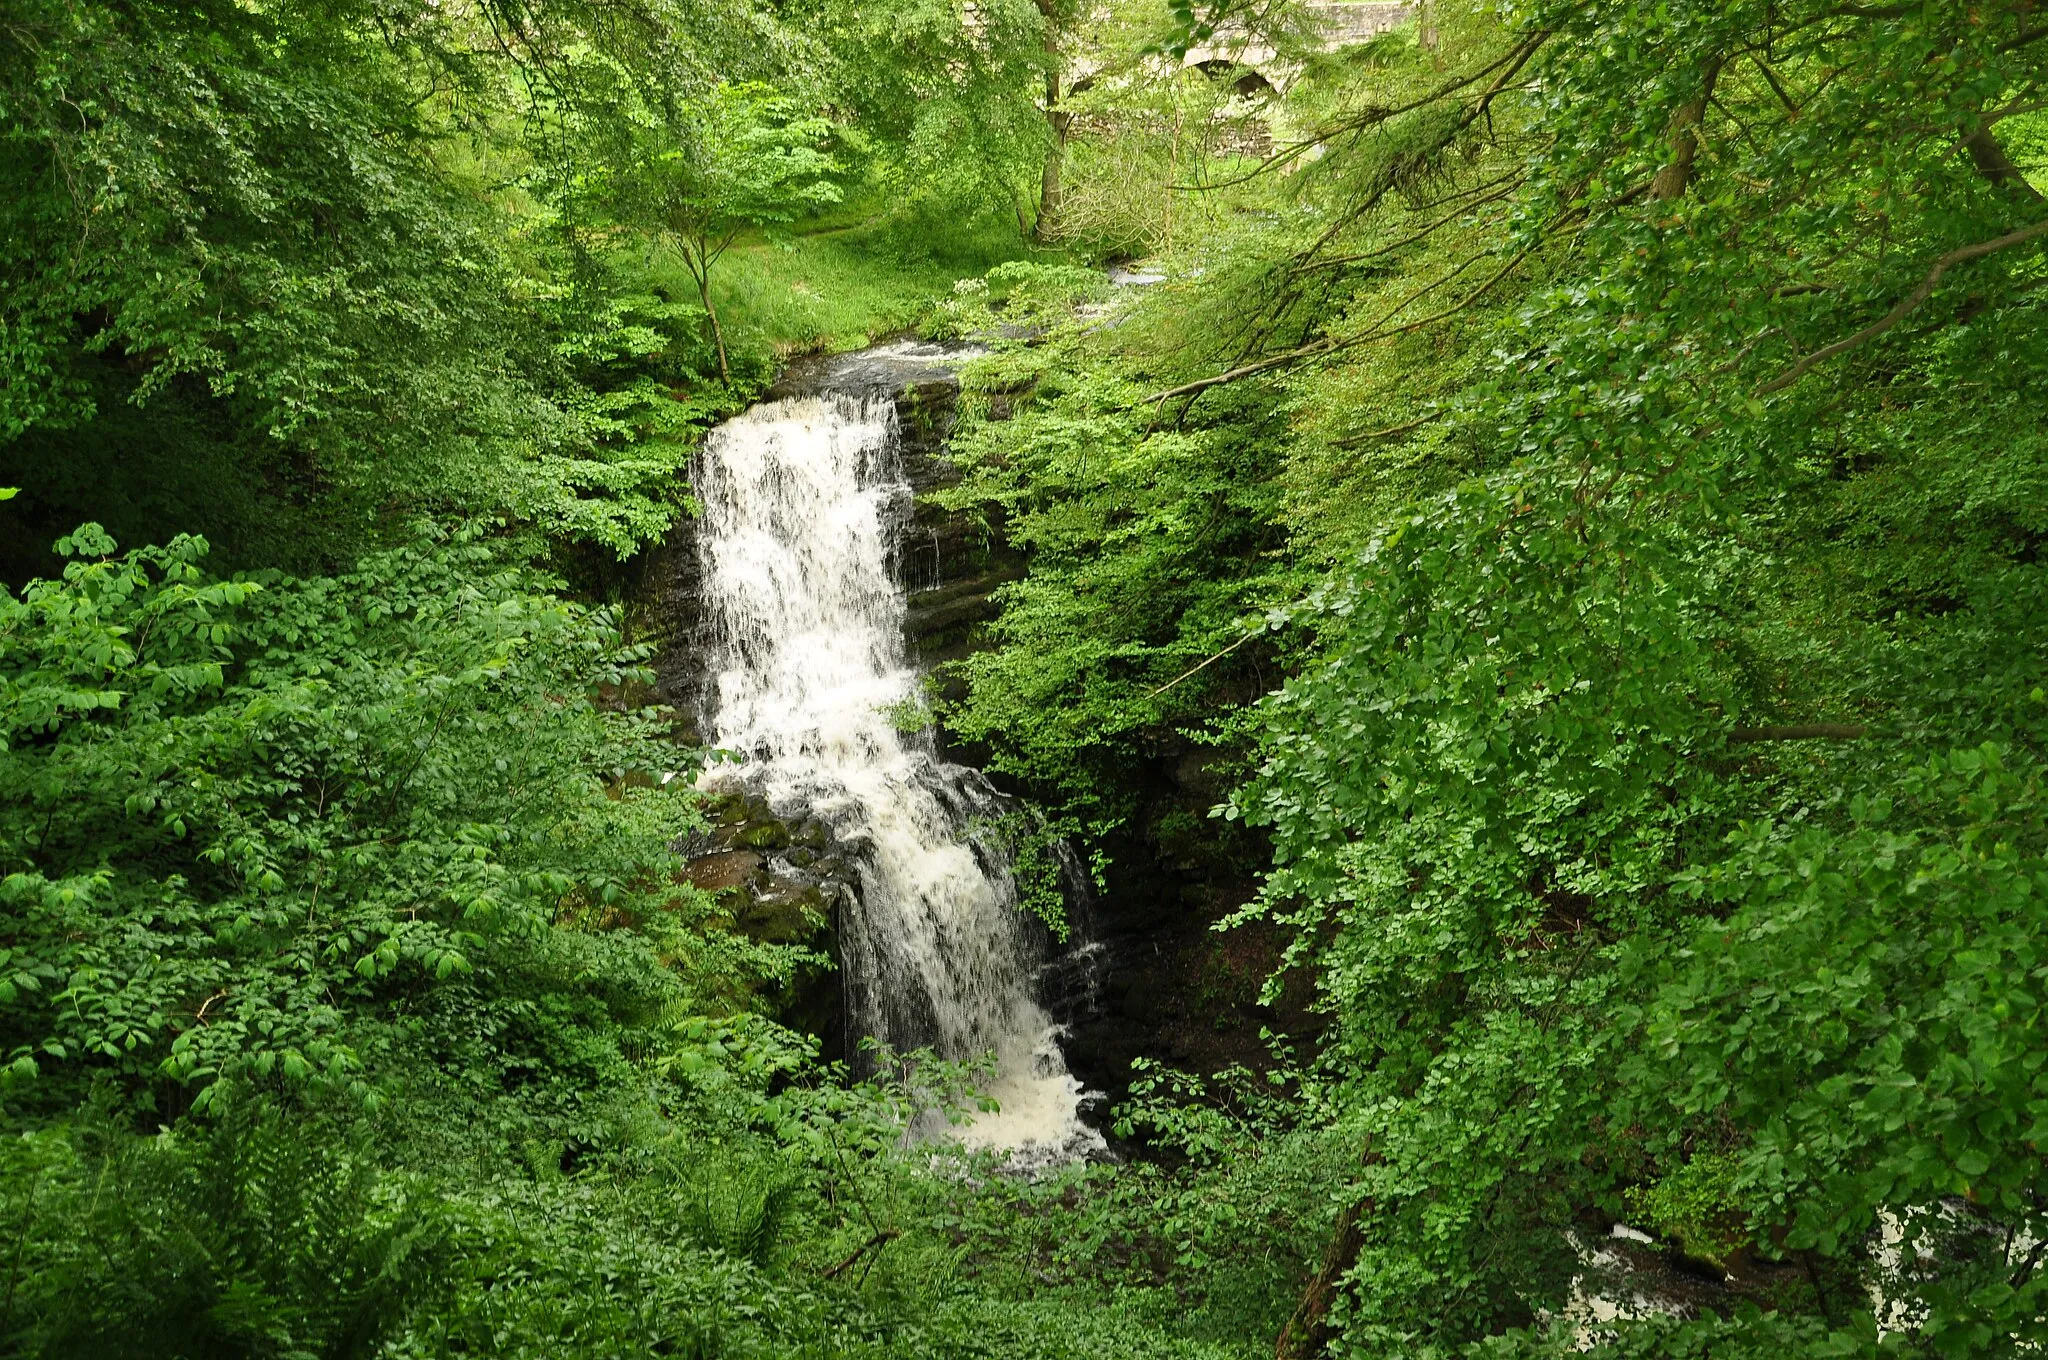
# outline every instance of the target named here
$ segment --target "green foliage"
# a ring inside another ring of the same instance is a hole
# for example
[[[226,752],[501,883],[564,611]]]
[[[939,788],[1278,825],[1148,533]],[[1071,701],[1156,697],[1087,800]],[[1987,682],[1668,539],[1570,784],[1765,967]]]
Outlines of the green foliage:
[[[1061,945],[1070,941],[1073,924],[1068,913],[1069,896],[1079,884],[1080,867],[1070,849],[1080,827],[1071,821],[1051,821],[1033,808],[1015,808],[996,817],[980,819],[972,826],[975,836],[1007,859],[1017,893],[1016,908],[1039,918]],[[1098,872],[1095,886],[1101,886]]]
[[[863,177],[872,192],[900,205],[922,235],[964,221],[998,216],[1020,230],[1026,213],[1022,205],[1043,164],[1047,135],[1045,116],[1037,106],[1046,60],[1044,15],[1032,0],[997,0],[969,10],[945,0],[913,0],[881,8],[832,0],[806,0],[792,12],[798,22],[807,23],[836,57],[828,72],[831,104],[849,111],[860,132]]]
[[[1265,627],[1256,613],[1299,590],[1299,576],[1272,560],[1277,428],[1269,413],[1249,404],[1234,406],[1192,428],[1147,432],[1152,413],[1131,404],[1144,390],[1144,372],[1099,359],[1105,333],[1068,319],[1039,343],[1001,345],[962,379],[972,402],[952,449],[968,476],[938,497],[942,504],[976,513],[1034,559],[1030,576],[1000,592],[1005,611],[991,630],[1000,646],[959,663],[970,697],[942,714],[954,731],[992,746],[994,768],[1025,777],[1098,833],[1131,813],[1113,774],[1246,675],[1243,664],[1184,672]],[[988,290],[960,294],[963,306],[1001,302],[1004,321],[1072,308],[1075,292],[1063,277],[1006,265],[990,274]]]
[[[630,707],[639,656],[604,612],[566,603],[508,547],[474,531],[429,530],[342,578],[209,577],[196,539],[125,554],[90,525],[63,542],[67,574],[0,599],[0,845],[7,860],[0,1019],[8,1056],[0,1218],[11,1246],[0,1331],[30,1354],[422,1354],[975,1355],[1204,1354],[1136,1315],[1079,1318],[961,1261],[942,1200],[989,1181],[941,1175],[905,1135],[970,1109],[986,1075],[912,1054],[865,1087],[816,1064],[816,1046],[749,1012],[756,989],[808,958],[728,934],[710,899],[672,880],[670,839],[698,824],[690,796],[660,776],[694,758],[672,743],[665,714]]]
[[[1333,51],[1295,3],[1077,15],[1050,5],[230,4],[31,2],[0,35],[0,461],[9,525],[90,523],[59,543],[11,532],[0,603],[0,1071],[8,1345],[32,1353],[1212,1356],[1268,1351],[1316,1271],[1315,1345],[1331,1356],[2029,1355],[2044,1343],[2042,905],[2048,886],[2043,538],[2048,538],[2040,34],[2030,7],[1681,0],[1649,7],[1435,3],[1409,28]],[[1000,827],[1034,909],[1063,865],[1050,834],[1124,837],[1167,865],[1273,867],[1238,919],[1276,925],[1328,1020],[1308,1058],[1202,1074],[1142,1064],[1114,1124],[1139,1158],[1018,1179],[905,1141],[973,1106],[979,1073],[911,1054],[860,1085],[757,1012],[805,953],[749,942],[674,872],[669,841],[697,825],[681,750],[611,612],[569,602],[514,541],[630,554],[673,522],[689,448],[785,343],[839,344],[919,317],[927,335],[978,338],[945,503],[1029,559],[936,715],[1052,814]],[[1595,1321],[1589,1235],[1625,1219],[1731,1274],[1717,1312]],[[1172,281],[1126,293],[1069,264],[1012,259],[1048,150],[1065,137],[1063,230],[1079,252],[1164,251]],[[1232,25],[1301,72],[1255,111],[1179,60]],[[849,195],[887,213],[802,220]],[[209,574],[203,528],[241,574]],[[473,526],[410,531],[423,508]]]
[[[55,1130],[13,1140],[4,1149],[10,1189],[3,1207],[15,1255],[0,1322],[24,1353],[44,1355],[150,1356],[205,1354],[368,1356],[382,1354],[410,1311],[439,1302],[444,1293],[449,1216],[420,1186],[379,1176],[360,1145],[319,1145],[280,1113],[242,1105],[208,1129],[144,1140],[99,1123],[70,1138]]]
[[[1877,12],[1706,3],[1649,8],[1432,6],[1429,35],[1318,60],[1289,98],[1318,150],[1260,225],[1216,234],[1171,301],[988,363],[989,417],[961,438],[971,472],[959,495],[1034,557],[950,721],[1055,805],[1094,810],[1145,797],[1142,758],[1197,723],[1224,746],[1254,740],[1256,772],[1226,810],[1272,840],[1277,862],[1250,916],[1282,923],[1327,1012],[1314,1114],[1352,1147],[1339,1200],[1362,1207],[1329,1323],[1335,1354],[1562,1353],[1580,1340],[1563,1318],[1586,1271],[1573,1226],[1641,1213],[1694,1254],[1756,1266],[1736,1291],[1763,1311],[1692,1323],[1610,1323],[1592,1337],[1611,1354],[2022,1354],[2038,1342],[2040,1208],[2037,950],[2044,859],[2041,577],[2039,191],[2000,166],[1997,133],[2023,148],[2041,59],[2023,20],[1926,5]],[[1247,550],[1170,555],[1186,525],[1232,525]],[[1159,1133],[1205,1147],[1228,1126],[1195,1114],[1148,1116]]]
[[[612,618],[542,593],[549,584],[473,533],[427,535],[341,579],[209,579],[197,539],[122,556],[90,525],[65,542],[66,576],[0,599],[0,786],[6,789],[0,890],[9,906],[5,1052],[20,1079],[47,1065],[56,1088],[18,1090],[15,1097],[45,1103],[93,1070],[177,1104],[224,1081],[342,1086],[369,1098],[392,1009],[427,1018],[444,1005],[473,1006],[509,978],[604,962],[615,1007],[680,997],[715,1005],[723,988],[782,973],[796,956],[696,932],[711,905],[665,879],[666,840],[692,824],[690,804],[654,780],[681,759],[656,712],[601,709],[596,695],[632,683],[642,654],[619,641]],[[700,965],[695,988],[615,939],[557,930],[556,920],[588,914],[636,920],[664,954]]]
[[[745,228],[789,223],[804,212],[839,201],[840,189],[826,178],[837,166],[819,146],[831,129],[828,120],[803,115],[797,102],[767,85],[722,83],[688,101],[630,105],[610,118],[613,164],[604,165],[589,182],[605,225],[623,224],[649,231],[675,248],[694,283],[711,328],[721,381],[731,385],[729,357],[710,289],[712,270]]]
[[[1746,1217],[1735,1191],[1742,1166],[1737,1158],[1724,1154],[1706,1154],[1692,1159],[1653,1185],[1632,1187],[1627,1196],[1628,1204],[1660,1232],[1675,1241],[1687,1253],[1710,1262],[1723,1262],[1747,1242],[1742,1223]]]

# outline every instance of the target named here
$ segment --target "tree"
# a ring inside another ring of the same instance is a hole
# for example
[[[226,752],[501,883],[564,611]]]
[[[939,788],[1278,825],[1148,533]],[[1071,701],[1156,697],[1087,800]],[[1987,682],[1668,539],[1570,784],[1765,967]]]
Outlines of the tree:
[[[1271,684],[1245,658],[1294,673],[1256,708],[1255,776],[1229,806],[1278,857],[1253,916],[1279,922],[1328,1012],[1316,1076],[1349,1156],[1282,1355],[1531,1356],[1582,1347],[1588,1332],[1534,1327],[1600,1286],[1571,1234],[1636,1223],[1768,1313],[1605,1329],[1589,1338],[1629,1357],[1875,1354],[1986,1355],[2032,1354],[2044,1314],[2040,967],[2048,699],[2043,693],[2043,326],[2042,27],[2031,9],[1680,1],[1644,8],[1433,5],[1434,51],[1401,32],[1310,66],[1288,91],[1291,213],[1203,259],[1204,276],[1003,363],[1001,417],[958,435],[1018,508],[1005,527],[1034,558],[967,676],[964,719],[1033,790],[1074,802],[1060,776],[1093,760],[1087,798],[1146,787],[1102,759],[1118,740],[1160,748],[1201,716],[1183,707],[1146,732],[1146,703],[1206,698],[1219,745],[1246,730],[1231,704]],[[1148,674],[1176,601],[1157,581],[1247,601],[1180,665]],[[1244,506],[1293,538],[1249,565],[1165,552]],[[1113,481],[1158,466],[1149,494],[1218,479],[1213,503],[1167,521]],[[1304,603],[1247,619],[1272,562],[1303,566]],[[1282,452],[1287,504],[1257,505],[1251,452]],[[1042,754],[1024,745],[1057,714],[1115,716]]]
[[[1047,146],[1041,175],[1039,208],[1033,235],[1042,242],[1057,228],[1062,198],[1065,149],[1073,115],[1061,105],[1061,79],[1065,69],[1060,46],[1063,28],[1074,21],[1069,7],[1058,0],[1036,0],[1043,24],[1044,78],[1044,112],[1047,124]]]
[[[709,286],[717,262],[747,228],[789,223],[803,213],[838,201],[841,191],[827,178],[838,166],[819,145],[833,129],[827,118],[800,114],[794,100],[760,83],[727,83],[683,105],[674,118],[644,120],[633,161],[614,177],[614,215],[664,235],[677,251],[696,285],[712,333],[722,382],[731,383],[727,345]],[[650,145],[655,138],[675,140],[663,149]]]
[[[874,190],[907,210],[959,221],[991,210],[1013,215],[1021,235],[1031,226],[1022,188],[1038,178],[1043,166],[1045,115],[1040,105],[1044,60],[1044,22],[1034,0],[983,0],[968,9],[945,0],[905,0],[883,7],[843,0],[814,0],[793,22],[821,35],[833,58],[825,68],[829,105],[868,142],[865,173]]]
[[[674,109],[718,82],[775,75],[804,58],[804,45],[754,5],[667,0],[435,0],[89,4],[79,0],[20,0],[0,27],[0,482],[23,492],[0,510],[0,577],[16,582],[61,569],[46,545],[85,518],[135,542],[204,531],[221,562],[312,570],[344,561],[391,524],[390,508],[463,505],[540,521],[575,519],[616,553],[666,528],[684,440],[668,437],[683,405],[669,401],[699,340],[693,305],[651,315],[635,279],[589,271],[538,224],[537,206],[508,187],[585,181],[610,161],[616,108]]]

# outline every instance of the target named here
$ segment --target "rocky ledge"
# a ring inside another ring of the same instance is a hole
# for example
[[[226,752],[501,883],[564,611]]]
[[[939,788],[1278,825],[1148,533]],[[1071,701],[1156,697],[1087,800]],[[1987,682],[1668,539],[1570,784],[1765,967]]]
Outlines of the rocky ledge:
[[[764,798],[747,791],[717,797],[707,808],[707,827],[669,846],[684,861],[677,877],[717,897],[738,931],[760,942],[800,946],[833,957],[839,910],[854,901],[858,888],[857,870],[824,822],[810,817],[789,821],[777,817]],[[780,1007],[785,1021],[819,1036],[831,1056],[844,1049],[844,1005],[837,968],[806,968],[788,982]]]

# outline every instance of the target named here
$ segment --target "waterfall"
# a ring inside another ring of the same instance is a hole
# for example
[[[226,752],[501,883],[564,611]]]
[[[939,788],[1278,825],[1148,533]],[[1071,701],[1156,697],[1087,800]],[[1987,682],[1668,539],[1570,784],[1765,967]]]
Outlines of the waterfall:
[[[1072,1157],[1102,1143],[1077,1117],[1082,1093],[1059,1055],[1056,1026],[1032,994],[1039,947],[1004,856],[975,827],[1000,813],[1002,800],[979,772],[938,759],[927,736],[905,733],[903,715],[917,708],[918,679],[903,642],[905,599],[892,568],[895,531],[906,517],[913,492],[901,474],[896,409],[887,399],[826,396],[768,402],[713,430],[700,456],[694,487],[701,505],[698,552],[712,637],[708,701],[714,745],[746,756],[740,775],[784,817],[803,811],[827,823],[860,865],[858,901],[842,907],[839,931],[851,1027],[902,1051],[926,1046],[955,1061],[996,1056],[995,1112],[981,1113],[955,1133],[969,1147],[1008,1149],[1027,1160]]]

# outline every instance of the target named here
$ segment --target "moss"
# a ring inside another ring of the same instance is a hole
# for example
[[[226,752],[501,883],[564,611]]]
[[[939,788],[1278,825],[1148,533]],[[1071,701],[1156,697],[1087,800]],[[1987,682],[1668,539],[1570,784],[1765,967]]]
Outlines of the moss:
[[[770,818],[753,822],[744,827],[731,838],[734,844],[757,850],[774,850],[788,846],[791,842],[790,830],[784,822]]]
[[[783,944],[811,941],[826,925],[823,896],[817,887],[776,887],[760,890],[743,886],[734,890],[734,922],[741,931],[757,942]]]

